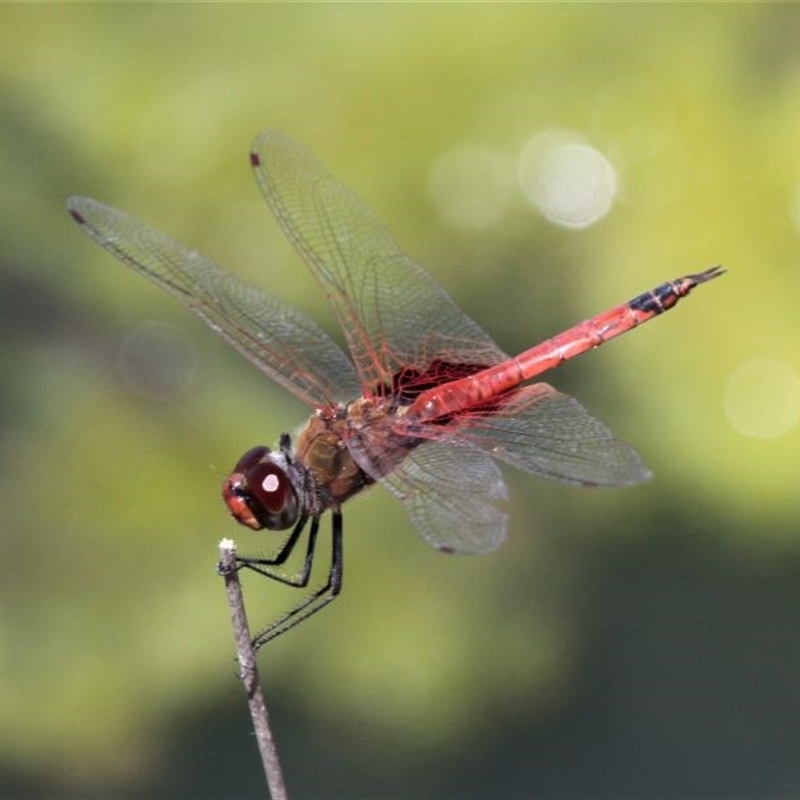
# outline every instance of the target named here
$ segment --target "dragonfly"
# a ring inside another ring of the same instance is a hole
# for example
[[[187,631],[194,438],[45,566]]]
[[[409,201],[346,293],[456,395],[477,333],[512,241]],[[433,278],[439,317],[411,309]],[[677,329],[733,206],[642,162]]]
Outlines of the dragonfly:
[[[246,568],[303,591],[303,597],[256,635],[252,645],[257,649],[326,606],[341,593],[343,578],[343,503],[377,483],[400,500],[416,530],[434,547],[445,553],[485,553],[496,549],[507,533],[506,486],[498,461],[540,477],[581,486],[633,485],[651,477],[638,454],[589,413],[577,400],[534,378],[666,312],[696,287],[724,273],[720,265],[662,284],[510,358],[451,298],[428,272],[404,253],[375,213],[305,149],[280,132],[266,131],[254,139],[249,162],[267,203],[279,225],[324,290],[341,327],[349,355],[307,315],[230,274],[213,261],[115,208],[85,197],[70,197],[67,209],[81,228],[114,256],[170,293],[261,371],[311,408],[310,418],[295,437],[283,432],[275,449],[260,445],[244,453],[222,485],[222,496],[232,517],[251,530],[291,531],[268,558],[237,556],[235,569]],[[310,579],[323,515],[330,511],[330,556],[323,578],[314,589]],[[285,567],[294,552],[300,556],[294,574]]]

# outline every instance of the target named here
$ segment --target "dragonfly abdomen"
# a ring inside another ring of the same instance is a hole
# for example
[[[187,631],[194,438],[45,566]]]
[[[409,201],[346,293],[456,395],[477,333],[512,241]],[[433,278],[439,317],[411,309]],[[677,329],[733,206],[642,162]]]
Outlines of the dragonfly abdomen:
[[[428,390],[419,395],[408,410],[407,420],[417,422],[429,422],[489,402],[495,397],[535,377],[648,321],[673,307],[696,286],[719,276],[725,272],[719,265],[700,273],[686,276],[663,284],[628,301],[580,323],[507,361],[471,375]]]

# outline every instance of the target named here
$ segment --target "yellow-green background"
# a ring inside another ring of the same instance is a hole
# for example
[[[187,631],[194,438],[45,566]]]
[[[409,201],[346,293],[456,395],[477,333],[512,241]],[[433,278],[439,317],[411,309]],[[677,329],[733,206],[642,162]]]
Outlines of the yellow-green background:
[[[271,536],[235,529],[217,496],[221,480],[241,452],[301,423],[307,411],[259,375],[189,314],[85,238],[63,210],[68,194],[87,194],[129,211],[333,326],[324,298],[276,229],[248,171],[248,143],[263,127],[277,127],[305,144],[375,208],[404,245],[508,351],[515,351],[669,278],[723,262],[730,271],[666,316],[550,376],[639,449],[656,477],[642,488],[593,492],[551,485],[508,470],[512,519],[507,543],[491,557],[446,557],[425,546],[389,495],[378,488],[346,508],[346,588],[333,607],[269,647],[260,660],[290,790],[295,797],[789,796],[800,791],[800,683],[800,432],[764,440],[740,434],[724,411],[730,375],[753,359],[772,359],[798,371],[800,238],[791,216],[800,175],[800,8],[791,4],[455,4],[3,5],[0,17],[0,797],[260,797],[264,788],[235,669],[223,587],[214,573],[217,541],[233,534],[243,551],[260,551]],[[627,179],[635,202],[618,202],[604,220],[582,232],[548,225],[517,192],[498,222],[482,231],[451,225],[439,214],[429,192],[431,169],[453,147],[478,144],[515,158],[526,139],[548,129],[570,130],[607,155],[641,131],[656,131],[663,145],[641,155]],[[147,319],[170,323],[197,349],[198,369],[188,386],[161,399],[129,390],[118,369],[121,343]],[[288,599],[276,586],[250,578],[246,585],[253,623],[264,622]],[[775,402],[767,386],[752,388],[767,415]]]

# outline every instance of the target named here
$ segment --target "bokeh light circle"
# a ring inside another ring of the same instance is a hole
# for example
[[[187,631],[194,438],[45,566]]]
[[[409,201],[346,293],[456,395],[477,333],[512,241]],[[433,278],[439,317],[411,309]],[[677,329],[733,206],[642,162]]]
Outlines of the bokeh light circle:
[[[573,134],[556,131],[547,131],[527,141],[523,148],[518,165],[518,179],[523,192],[549,221],[571,228],[584,228],[596,222],[608,213],[617,195],[618,185],[616,171],[608,159],[595,148],[585,143]]]
[[[724,401],[726,415],[735,429],[743,435],[766,439],[779,437],[791,431],[796,425],[800,416],[800,382],[794,370],[783,362],[765,359],[757,359],[745,363],[732,373],[727,382]]]

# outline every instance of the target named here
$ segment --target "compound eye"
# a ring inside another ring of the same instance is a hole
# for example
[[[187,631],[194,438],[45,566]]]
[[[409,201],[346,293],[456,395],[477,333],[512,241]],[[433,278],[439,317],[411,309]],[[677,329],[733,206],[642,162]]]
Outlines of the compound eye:
[[[266,526],[272,529],[283,529],[293,524],[297,517],[297,496],[289,478],[283,469],[269,460],[255,465],[246,472],[246,481],[251,501],[260,504],[274,522]]]
[[[256,447],[244,454],[223,486],[222,496],[231,514],[240,523],[253,529],[283,530],[294,524],[299,516],[299,506],[297,493],[287,473],[266,447]]]

